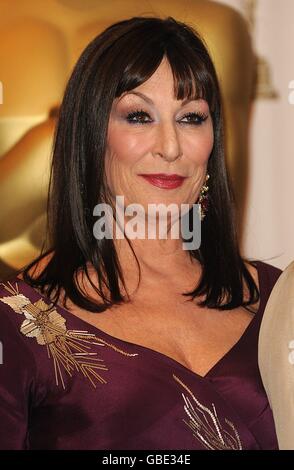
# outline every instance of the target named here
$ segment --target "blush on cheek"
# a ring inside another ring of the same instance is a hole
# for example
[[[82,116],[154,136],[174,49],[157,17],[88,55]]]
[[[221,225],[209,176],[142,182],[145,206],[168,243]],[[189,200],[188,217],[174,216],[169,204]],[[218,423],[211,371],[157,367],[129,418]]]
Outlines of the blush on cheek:
[[[190,150],[190,154],[194,155],[193,159],[196,164],[200,166],[205,165],[206,165],[208,161],[211,154],[212,148],[213,150],[213,144],[212,146],[209,142],[208,146],[207,144],[203,146],[197,146],[191,154]]]
[[[124,164],[132,163],[138,156],[142,155],[142,146],[143,148],[142,142],[138,142],[138,140],[136,137],[125,132],[120,132],[116,131],[111,133],[109,142],[111,142],[111,152],[114,156],[115,160]]]

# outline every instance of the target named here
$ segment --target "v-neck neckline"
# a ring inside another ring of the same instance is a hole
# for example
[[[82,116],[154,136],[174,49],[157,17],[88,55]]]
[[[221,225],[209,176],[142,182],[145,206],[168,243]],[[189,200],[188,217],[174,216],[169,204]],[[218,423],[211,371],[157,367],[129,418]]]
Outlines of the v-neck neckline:
[[[253,263],[256,268],[257,272],[260,296],[258,309],[252,319],[239,338],[204,375],[202,375],[194,371],[175,359],[161,352],[146,346],[141,345],[130,341],[119,338],[110,334],[90,323],[82,319],[65,308],[58,304],[54,307],[59,310],[68,317],[72,321],[80,322],[87,327],[87,331],[92,330],[98,332],[101,337],[105,337],[105,342],[120,343],[132,348],[137,351],[141,351],[154,357],[154,358],[177,367],[178,369],[182,369],[201,380],[210,380],[215,372],[228,357],[232,355],[235,350],[240,346],[251,330],[255,326],[256,322],[259,317],[262,310],[264,308],[265,298],[262,270],[262,262],[256,261]],[[51,302],[49,298],[42,294],[27,283],[22,279],[16,276],[16,279],[31,289],[32,289],[35,294],[40,296],[46,303]],[[96,332],[94,336],[98,336]]]

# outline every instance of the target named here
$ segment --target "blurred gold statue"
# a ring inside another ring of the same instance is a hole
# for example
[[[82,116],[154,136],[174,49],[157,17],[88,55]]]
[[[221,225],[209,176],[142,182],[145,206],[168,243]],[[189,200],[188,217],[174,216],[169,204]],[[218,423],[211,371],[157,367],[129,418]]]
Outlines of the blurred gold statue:
[[[56,117],[51,117],[30,129],[17,142],[6,133],[21,134],[17,128],[20,115],[35,116],[45,114],[50,107],[61,100],[63,89],[72,67],[83,49],[91,39],[112,23],[133,16],[171,16],[196,28],[205,40],[216,67],[223,95],[227,133],[226,140],[228,165],[236,195],[240,227],[244,211],[247,180],[248,152],[247,137],[251,103],[254,95],[255,71],[255,59],[246,22],[237,11],[225,5],[208,0],[163,0],[159,1],[113,0],[107,4],[90,0],[48,0],[45,13],[36,0],[28,0],[23,8],[12,12],[8,0],[0,0],[2,12],[0,20],[1,42],[1,80],[4,85],[4,99],[0,109],[0,153],[2,140],[5,135],[12,145],[0,159],[0,197],[1,201],[0,222],[0,279],[9,272],[20,268],[39,254],[46,227],[46,193],[48,185],[51,147]],[[7,116],[10,120],[7,127]]]

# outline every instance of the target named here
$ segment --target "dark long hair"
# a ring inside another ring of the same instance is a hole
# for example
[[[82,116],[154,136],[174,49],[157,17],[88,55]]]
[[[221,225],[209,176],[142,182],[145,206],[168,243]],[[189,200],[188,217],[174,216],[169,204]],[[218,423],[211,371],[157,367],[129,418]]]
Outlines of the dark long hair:
[[[134,17],[113,24],[96,37],[86,48],[77,62],[67,85],[61,107],[55,136],[48,204],[48,228],[50,235],[50,248],[24,270],[24,280],[49,295],[54,303],[58,301],[61,290],[77,305],[90,311],[101,312],[113,305],[125,301],[119,287],[119,279],[125,287],[122,271],[112,239],[96,240],[93,235],[93,207],[100,202],[109,202],[105,180],[104,161],[108,123],[112,104],[115,98],[145,82],[156,70],[165,56],[169,60],[174,78],[175,95],[178,100],[191,97],[204,98],[208,102],[213,122],[214,136],[214,146],[208,162],[209,184],[209,210],[202,224],[202,242],[199,250],[190,251],[190,255],[202,264],[202,277],[192,292],[183,294],[193,299],[204,295],[204,300],[200,304],[210,308],[231,309],[240,306],[248,307],[259,300],[258,289],[239,252],[234,220],[232,195],[225,166],[222,110],[220,90],[214,66],[202,39],[192,27],[171,17],[164,19],[153,17]],[[77,273],[82,272],[86,275],[102,302],[97,302],[86,295],[78,281]],[[51,251],[51,259],[36,277],[30,272],[33,266]],[[91,282],[88,270],[89,262],[96,272],[98,283]],[[245,289],[248,294],[245,299]]]

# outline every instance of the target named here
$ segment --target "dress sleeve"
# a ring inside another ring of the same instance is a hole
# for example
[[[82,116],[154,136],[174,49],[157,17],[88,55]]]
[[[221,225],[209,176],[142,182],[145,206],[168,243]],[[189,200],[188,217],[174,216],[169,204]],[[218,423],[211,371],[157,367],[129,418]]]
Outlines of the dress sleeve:
[[[30,398],[34,380],[34,372],[35,368],[33,356],[31,352],[26,346],[19,331],[16,323],[10,317],[10,312],[0,305],[0,450],[21,450],[29,448],[29,438],[28,429]]]
[[[273,413],[279,445],[280,449],[294,450],[294,263],[292,263],[279,278],[271,294],[264,313],[259,336],[259,366],[263,382]]]

